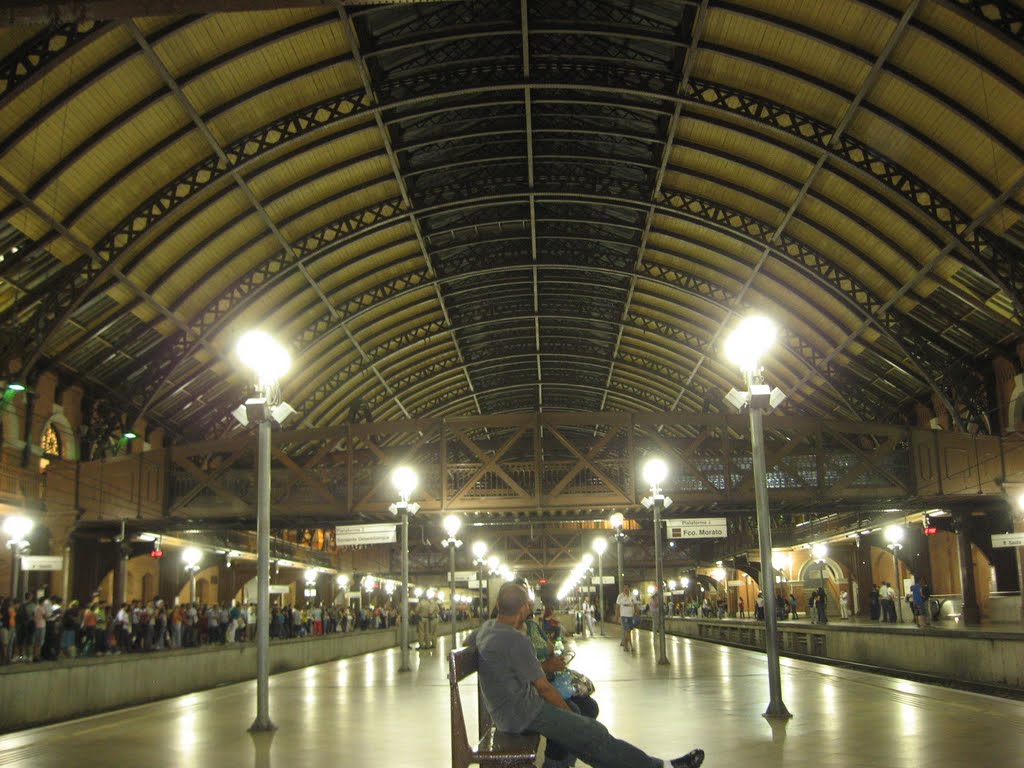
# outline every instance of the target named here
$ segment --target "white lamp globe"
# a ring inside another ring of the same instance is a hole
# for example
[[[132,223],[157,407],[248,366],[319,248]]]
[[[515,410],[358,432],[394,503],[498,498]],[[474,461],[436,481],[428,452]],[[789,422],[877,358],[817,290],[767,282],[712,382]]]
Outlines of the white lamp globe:
[[[461,526],[461,519],[455,515],[449,515],[444,518],[443,523],[444,529],[450,538],[454,538]]]
[[[827,557],[828,551],[828,547],[823,543],[818,542],[812,546],[812,555],[815,561],[822,561]]]
[[[401,466],[394,470],[391,477],[394,489],[406,500],[416,488],[418,480],[416,473],[412,468],[405,466]]]
[[[895,525],[891,525],[885,528],[884,533],[885,538],[889,543],[894,544],[900,543],[903,539],[904,535],[904,531],[902,526]]]
[[[182,558],[186,565],[190,567],[196,566],[202,558],[202,554],[200,550],[194,547],[188,547],[183,551]]]
[[[336,583],[340,588],[344,588],[348,585],[349,581],[349,576],[345,574],[339,574],[336,578]]]
[[[598,538],[593,541],[592,546],[593,551],[599,555],[603,555],[607,549],[608,543],[606,539],[602,538]]]
[[[724,351],[727,360],[744,372],[753,372],[760,369],[762,360],[774,343],[777,333],[775,324],[763,315],[752,315],[743,319],[726,340]]]
[[[262,330],[250,330],[243,334],[239,339],[236,346],[236,352],[242,363],[256,374],[260,384],[271,384],[275,383],[288,372],[291,364],[291,358],[287,350],[271,336]]]
[[[661,458],[652,458],[645,463],[642,472],[644,481],[651,487],[659,486],[667,476],[668,472],[667,464]]]
[[[583,564],[587,569],[593,564],[594,557],[589,553],[584,553],[581,559]]]
[[[483,559],[487,552],[487,544],[482,541],[475,541],[472,546],[472,554],[477,559]]]
[[[31,519],[21,515],[12,515],[4,518],[3,525],[3,533],[9,537],[11,541],[21,542],[31,531],[33,527],[33,523]]]
[[[317,571],[314,569],[306,569],[304,572],[304,579],[307,584],[311,584],[315,582],[317,578]]]
[[[622,513],[616,512],[609,517],[609,523],[612,527],[620,530],[624,522],[624,517]]]

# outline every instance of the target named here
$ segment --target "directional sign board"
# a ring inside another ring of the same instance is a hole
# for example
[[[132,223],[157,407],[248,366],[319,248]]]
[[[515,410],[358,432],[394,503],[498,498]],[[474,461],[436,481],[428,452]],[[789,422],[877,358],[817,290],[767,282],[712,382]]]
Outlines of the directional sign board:
[[[63,556],[22,556],[21,561],[21,569],[24,571],[59,571],[63,570],[63,564],[64,560]]]
[[[341,546],[349,546],[388,543],[393,543],[397,541],[395,524],[368,524],[360,525],[336,526],[336,545]]]
[[[690,519],[680,519],[666,520],[667,536],[671,539],[722,538],[727,537],[726,517],[718,518]]]
[[[1024,546],[1024,532],[1001,534],[992,534],[992,546],[996,548],[1003,547],[1011,547]]]

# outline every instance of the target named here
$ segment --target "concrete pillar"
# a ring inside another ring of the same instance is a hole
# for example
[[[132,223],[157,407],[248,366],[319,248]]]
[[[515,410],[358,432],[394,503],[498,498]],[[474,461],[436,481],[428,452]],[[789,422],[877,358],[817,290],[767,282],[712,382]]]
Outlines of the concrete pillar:
[[[980,624],[980,609],[978,604],[974,574],[974,565],[971,544],[973,536],[973,519],[969,512],[959,511],[955,513],[958,519],[957,543],[960,559],[960,570],[963,599],[962,619],[965,624]]]

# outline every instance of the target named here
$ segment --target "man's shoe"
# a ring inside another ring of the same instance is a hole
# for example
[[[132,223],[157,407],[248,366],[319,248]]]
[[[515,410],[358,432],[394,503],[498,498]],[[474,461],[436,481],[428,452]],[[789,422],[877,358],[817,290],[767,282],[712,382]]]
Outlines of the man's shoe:
[[[703,763],[705,755],[704,751],[698,748],[693,750],[685,755],[675,759],[670,762],[671,768],[698,768]]]

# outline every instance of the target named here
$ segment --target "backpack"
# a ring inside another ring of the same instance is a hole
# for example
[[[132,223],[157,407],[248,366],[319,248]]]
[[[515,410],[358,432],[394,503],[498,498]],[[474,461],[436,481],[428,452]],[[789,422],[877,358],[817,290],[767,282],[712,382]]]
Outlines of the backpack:
[[[921,588],[922,597],[926,600],[930,598],[932,594],[932,590],[931,590],[930,586],[926,585]]]

